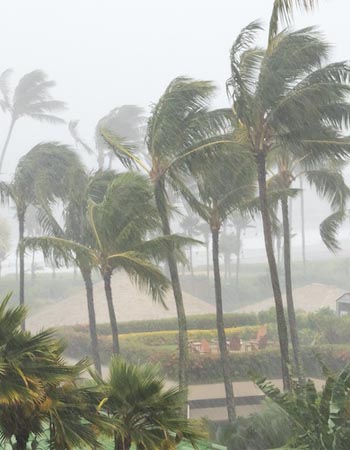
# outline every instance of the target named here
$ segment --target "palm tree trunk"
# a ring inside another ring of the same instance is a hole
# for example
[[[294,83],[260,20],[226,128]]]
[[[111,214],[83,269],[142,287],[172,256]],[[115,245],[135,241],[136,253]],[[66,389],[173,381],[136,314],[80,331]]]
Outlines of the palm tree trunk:
[[[84,281],[86,292],[87,304],[88,308],[89,324],[90,337],[91,347],[91,351],[94,364],[96,370],[101,376],[101,364],[98,346],[98,338],[97,333],[96,318],[94,304],[93,289],[93,285],[91,275],[91,269],[85,270],[82,267],[80,270]]]
[[[6,139],[1,153],[0,162],[0,173],[1,175],[4,159],[9,143],[13,130],[16,121],[13,119],[12,118],[10,125]]]
[[[31,271],[31,282],[34,283],[36,274],[35,273],[35,252],[33,249],[32,254]]]
[[[302,252],[303,268],[304,274],[305,276],[306,266],[306,252],[305,231],[305,212],[304,199],[303,182],[302,177],[299,178],[300,182],[300,190],[301,210],[301,228],[302,248]]]
[[[16,436],[16,450],[27,450],[27,445],[29,437],[29,434],[27,437],[20,435],[18,436]]]
[[[18,247],[19,263],[19,304],[23,307],[25,303],[24,292],[24,279],[25,275],[24,260],[24,249],[22,243],[23,243],[24,233],[25,216],[25,212],[18,212],[19,234],[19,243]],[[22,329],[25,330],[25,320],[22,324]]]
[[[118,331],[117,321],[114,307],[112,293],[111,284],[111,280],[112,272],[108,269],[103,275],[105,292],[109,313],[110,321],[112,336],[112,350],[113,354],[120,354],[119,336]]]
[[[233,389],[229,361],[229,353],[227,347],[223,313],[221,281],[219,259],[219,229],[212,229],[212,252],[214,276],[215,293],[216,303],[216,316],[218,339],[223,375],[226,398],[228,417],[229,423],[233,424],[236,418]]]
[[[236,266],[235,283],[236,301],[240,300],[239,299],[239,278],[240,266],[241,246],[241,229],[242,228],[238,227],[237,232],[238,245],[236,259]]]
[[[288,198],[284,195],[281,201],[282,207],[283,235],[284,237],[284,261],[285,279],[286,293],[288,316],[289,328],[293,352],[294,365],[295,367],[297,377],[300,383],[303,383],[302,370],[300,360],[300,351],[296,317],[294,305],[292,284],[291,263],[290,234],[288,206]]]
[[[269,267],[271,281],[274,297],[276,313],[278,334],[280,347],[281,357],[282,374],[283,386],[285,390],[290,390],[290,376],[288,366],[289,362],[288,341],[288,334],[287,327],[283,305],[281,290],[279,280],[277,267],[273,248],[273,244],[271,228],[271,223],[269,214],[266,187],[266,172],[265,151],[259,151],[257,155],[259,193],[261,214],[262,218],[266,253]]]
[[[206,242],[206,265],[207,277],[209,281],[210,275],[210,270],[209,253],[209,238],[207,235]]]
[[[179,335],[179,387],[186,390],[188,386],[188,342],[187,323],[183,299],[181,287],[176,260],[174,252],[171,248],[168,254],[167,260],[169,269],[172,286],[177,312]],[[170,227],[167,210],[167,203],[164,191],[165,190],[164,183],[159,182],[155,187],[155,196],[157,208],[162,224],[163,235],[167,236],[171,235]]]

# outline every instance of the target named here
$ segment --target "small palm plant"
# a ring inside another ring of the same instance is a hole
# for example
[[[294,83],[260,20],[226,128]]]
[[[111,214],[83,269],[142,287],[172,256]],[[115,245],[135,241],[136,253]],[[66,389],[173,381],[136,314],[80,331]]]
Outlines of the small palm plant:
[[[65,348],[63,342],[57,339],[53,330],[45,330],[35,335],[22,330],[20,326],[26,315],[26,309],[21,306],[12,309],[8,308],[9,295],[0,303],[0,443],[10,442],[18,450],[26,450],[30,439],[42,439],[48,441],[50,448],[61,450],[69,450],[79,446],[98,447],[97,430],[107,430],[110,422],[97,411],[96,397],[92,388],[80,386],[80,378],[90,364],[84,359],[74,365],[67,365],[64,361],[62,355]]]
[[[141,450],[175,449],[178,443],[183,439],[190,441],[194,446],[201,436],[191,422],[182,416],[185,399],[184,392],[177,387],[165,388],[165,382],[159,372],[159,368],[153,364],[134,365],[125,361],[119,357],[112,357],[109,368],[109,375],[106,381],[94,374],[94,378],[98,385],[102,399],[99,406],[113,422],[117,428],[114,434],[114,450],[129,450],[132,444]]]

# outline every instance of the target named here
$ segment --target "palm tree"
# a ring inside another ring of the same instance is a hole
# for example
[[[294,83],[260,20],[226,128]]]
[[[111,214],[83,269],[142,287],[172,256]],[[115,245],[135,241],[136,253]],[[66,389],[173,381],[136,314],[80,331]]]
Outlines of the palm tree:
[[[285,283],[289,328],[293,352],[294,365],[300,383],[303,383],[302,370],[300,359],[299,342],[293,296],[291,260],[291,251],[290,247],[291,235],[290,218],[288,200],[288,194],[294,181],[299,178],[304,177],[311,187],[315,187],[317,194],[330,201],[333,212],[345,209],[350,190],[346,185],[342,173],[342,167],[344,164],[335,163],[331,160],[323,160],[321,163],[318,158],[314,160],[311,155],[306,155],[302,158],[295,158],[290,152],[283,150],[279,150],[273,156],[273,160],[276,161],[278,173],[270,178],[268,183],[281,191],[281,201],[283,233],[284,263]]]
[[[172,189],[176,191],[182,182],[181,177],[183,172],[188,173],[189,164],[197,162],[197,156],[204,150],[211,148],[215,143],[232,142],[232,137],[225,134],[218,136],[222,131],[226,133],[229,111],[225,110],[208,111],[208,102],[215,89],[211,82],[199,81],[184,77],[178,77],[171,82],[159,100],[154,106],[147,125],[146,136],[146,143],[147,147],[146,162],[136,155],[133,148],[119,136],[114,135],[103,128],[101,134],[124,164],[134,164],[146,172],[152,182],[158,211],[162,224],[163,237],[171,236],[170,216],[171,212],[168,197]],[[187,387],[188,383],[187,371],[188,361],[188,344],[186,316],[177,265],[174,250],[170,247],[167,259],[175,302],[177,310],[179,337],[179,383],[181,387]]]
[[[185,400],[184,392],[178,387],[166,389],[164,379],[160,376],[158,367],[151,364],[135,365],[127,362],[120,358],[112,357],[109,368],[109,376],[106,381],[99,377],[94,376],[100,388],[102,399],[100,406],[119,428],[114,435],[114,450],[130,450],[132,443],[139,450],[156,450],[162,448],[174,449],[180,440],[184,439],[195,445],[198,441],[200,435],[188,419],[183,418],[181,414]]]
[[[177,247],[188,242],[186,239],[173,235],[167,238],[145,239],[147,232],[153,231],[155,226],[159,226],[156,211],[152,203],[152,196],[147,182],[142,176],[132,173],[125,173],[117,176],[108,188],[101,204],[90,200],[88,211],[88,229],[91,236],[90,240],[85,242],[59,237],[51,237],[29,238],[25,239],[25,245],[31,248],[40,248],[46,258],[50,258],[53,250],[65,260],[71,258],[71,251],[75,260],[79,259],[83,264],[84,274],[86,269],[98,268],[103,278],[111,325],[113,345],[113,353],[120,353],[117,320],[113,300],[111,285],[111,278],[114,270],[118,269],[126,272],[132,281],[137,283],[139,287],[147,290],[155,301],[163,302],[165,292],[168,285],[168,280],[151,260],[162,258],[170,245]]]
[[[329,54],[329,46],[313,28],[307,28],[296,32],[284,31],[273,37],[266,52],[254,46],[255,33],[261,28],[257,22],[253,22],[242,31],[234,43],[231,52],[231,76],[228,82],[228,88],[232,97],[233,111],[237,124],[236,139],[243,144],[255,159],[258,171],[259,194],[264,233],[265,244],[275,302],[282,363],[282,371],[285,388],[289,388],[289,372],[288,335],[276,262],[274,255],[271,228],[271,219],[269,214],[266,187],[266,159],[275,147],[288,148],[291,153],[300,158],[310,154],[321,159],[326,156],[340,158],[348,154],[349,148],[347,142],[342,137],[340,131],[343,123],[348,123],[350,109],[347,101],[350,71],[346,63],[325,64]]]
[[[224,223],[230,215],[244,209],[255,193],[255,186],[253,182],[255,173],[251,170],[253,166],[248,155],[243,155],[239,164],[236,157],[234,160],[231,153],[222,152],[216,161],[215,165],[208,169],[193,174],[197,182],[198,199],[191,193],[192,189],[182,187],[182,194],[196,213],[209,225],[212,239],[212,252],[215,292],[217,332],[222,365],[229,423],[234,423],[236,417],[228,351],[226,339],[223,310],[221,279],[219,259],[220,245],[220,232]]]
[[[106,419],[97,412],[97,402],[93,402],[94,396],[90,394],[90,390],[78,385],[79,379],[88,366],[88,362],[83,360],[72,366],[66,364],[62,358],[64,347],[63,343],[55,337],[53,330],[45,330],[35,335],[31,334],[20,329],[20,325],[24,320],[26,313],[25,309],[21,306],[11,309],[7,308],[9,295],[0,304],[0,343],[1,348],[0,357],[2,370],[0,376],[0,432],[2,441],[6,440],[10,442],[14,436],[17,450],[26,450],[28,442],[31,436],[39,437],[45,435],[46,426],[49,427],[49,444],[58,450],[71,449],[76,446],[94,446],[98,445],[96,434],[97,427],[106,427]]]
[[[10,183],[0,182],[0,200],[2,203],[9,201],[15,206],[19,229],[19,243],[18,247],[20,272],[19,283],[19,303],[24,306],[24,249],[22,244],[24,236],[25,222],[25,218],[27,210],[30,205],[49,204],[59,199],[65,199],[70,191],[75,175],[81,168],[81,164],[77,155],[66,146],[52,142],[48,143],[39,144],[32,148],[18,163],[13,180]]]
[[[95,130],[95,147],[93,147],[80,137],[78,129],[79,120],[74,120],[69,122],[69,130],[77,146],[84,149],[87,153],[96,157],[99,169],[101,170],[104,168],[106,156],[109,158],[109,169],[111,169],[114,154],[112,149],[104,139],[101,133],[103,129],[107,130],[111,133],[116,134],[132,145],[140,151],[142,151],[142,143],[144,139],[144,125],[145,119],[143,115],[143,108],[135,105],[123,105],[113,109],[98,121]]]
[[[53,100],[49,91],[55,86],[55,82],[48,79],[47,75],[41,70],[35,70],[24,75],[19,81],[12,96],[11,96],[8,84],[8,77],[12,71],[6,70],[0,77],[0,91],[2,95],[1,106],[5,111],[10,113],[11,119],[9,128],[5,142],[0,155],[0,174],[2,170],[4,160],[15,124],[20,118],[27,117],[43,122],[58,123],[64,123],[64,120],[53,114],[59,112],[65,109],[65,105],[62,101]]]

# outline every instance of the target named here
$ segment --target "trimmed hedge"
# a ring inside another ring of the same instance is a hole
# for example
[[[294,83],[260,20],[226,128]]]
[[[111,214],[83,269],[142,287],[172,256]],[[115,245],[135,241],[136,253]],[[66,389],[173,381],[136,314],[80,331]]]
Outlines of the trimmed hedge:
[[[120,334],[137,333],[163,331],[176,331],[178,328],[177,318],[172,318],[168,319],[150,320],[140,321],[122,322],[118,324],[118,329]],[[248,313],[235,313],[225,314],[225,325],[229,328],[235,327],[250,326],[273,322],[275,320],[274,315],[269,312],[258,313],[260,314]],[[216,318],[215,314],[207,314],[205,315],[195,315],[187,317],[187,322],[188,330],[210,330],[216,328]],[[99,335],[108,335],[111,333],[109,324],[97,324],[97,331]],[[88,325],[77,325],[69,327],[64,327],[64,331],[71,329],[76,332],[88,332]]]

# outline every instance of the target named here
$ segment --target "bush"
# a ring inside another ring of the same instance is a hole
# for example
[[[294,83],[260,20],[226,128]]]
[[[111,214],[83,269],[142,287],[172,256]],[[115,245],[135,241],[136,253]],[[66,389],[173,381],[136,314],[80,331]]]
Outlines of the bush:
[[[169,319],[123,322],[119,323],[118,327],[120,334],[151,332],[162,331],[176,331],[178,328],[178,323],[177,318],[169,318]],[[259,316],[253,313],[232,313],[228,314],[225,314],[225,323],[226,327],[230,328],[234,327],[251,326],[267,323],[265,317],[259,318]],[[216,318],[215,314],[206,314],[204,315],[195,315],[187,317],[187,325],[189,330],[210,330],[216,328]],[[111,332],[109,324],[97,324],[97,330],[99,335],[109,335]],[[77,332],[81,331],[88,333],[88,325],[76,325],[69,327],[64,327],[64,330],[71,329]],[[276,319],[272,316],[271,322]]]
[[[238,381],[248,379],[253,375],[265,376],[272,379],[281,377],[281,366],[280,353],[278,349],[274,348],[252,353],[238,353],[230,354],[229,358],[233,379]],[[323,363],[332,370],[337,371],[341,369],[346,362],[350,361],[350,347],[342,345],[324,345],[315,347],[317,346],[302,347],[301,352],[305,375],[309,377],[323,377],[323,374],[320,362]],[[189,368],[189,381],[194,384],[217,382],[222,381],[222,371],[220,359],[218,355],[202,355],[192,354],[190,359]],[[154,355],[154,360],[160,361],[162,367],[167,377],[176,379],[178,368],[178,359],[175,353],[169,356],[160,354]]]

